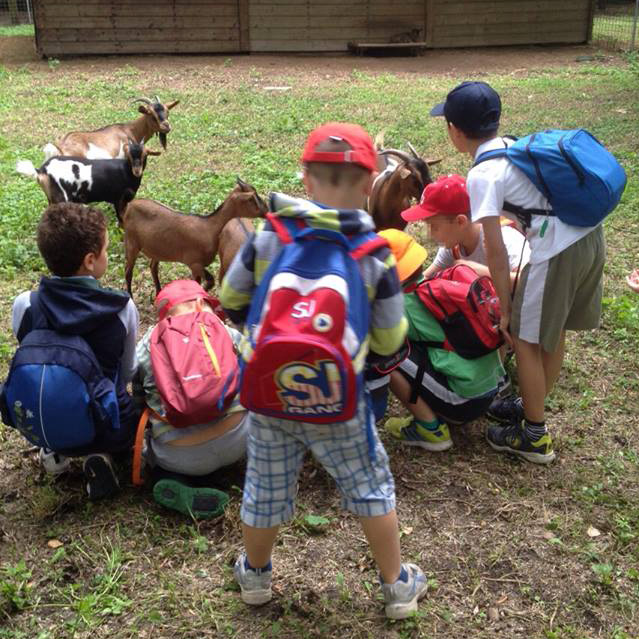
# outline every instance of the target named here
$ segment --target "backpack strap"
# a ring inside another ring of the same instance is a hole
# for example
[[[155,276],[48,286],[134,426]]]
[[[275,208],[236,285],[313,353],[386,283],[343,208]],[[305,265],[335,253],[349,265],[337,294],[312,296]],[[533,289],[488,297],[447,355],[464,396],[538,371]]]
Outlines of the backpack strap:
[[[515,215],[525,230],[531,227],[531,215],[540,215],[549,216],[554,215],[552,210],[533,208],[526,208],[504,201],[502,207],[502,209]],[[506,145],[503,149],[498,149],[490,150],[480,154],[475,160],[473,164],[473,168],[479,164],[489,160],[501,158],[507,158],[507,149]],[[539,178],[541,183],[545,185],[536,159],[528,150],[528,154],[535,167],[535,170]],[[549,199],[547,186],[544,195]]]
[[[367,255],[369,255],[382,247],[390,248],[388,241],[384,238],[378,236],[374,238],[365,240],[349,252],[350,256],[356,261]]]

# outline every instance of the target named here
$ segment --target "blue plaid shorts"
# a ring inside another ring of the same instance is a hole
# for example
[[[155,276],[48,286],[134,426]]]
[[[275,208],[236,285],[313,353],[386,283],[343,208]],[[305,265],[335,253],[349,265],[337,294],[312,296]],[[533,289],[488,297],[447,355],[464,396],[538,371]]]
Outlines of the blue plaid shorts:
[[[247,525],[258,528],[266,528],[278,525],[293,518],[298,476],[306,450],[310,449],[315,458],[335,480],[341,492],[344,508],[359,516],[383,516],[395,508],[394,482],[389,466],[387,454],[372,422],[370,431],[375,455],[371,455],[367,431],[368,407],[362,402],[355,417],[347,422],[319,425],[272,418],[250,413],[247,443],[247,467],[240,518]]]

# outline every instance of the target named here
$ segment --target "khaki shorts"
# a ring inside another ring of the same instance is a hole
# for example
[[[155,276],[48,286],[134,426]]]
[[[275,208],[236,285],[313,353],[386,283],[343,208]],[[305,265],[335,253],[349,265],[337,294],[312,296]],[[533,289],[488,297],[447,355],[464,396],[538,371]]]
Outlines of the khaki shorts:
[[[585,330],[597,328],[600,323],[602,291],[602,277],[606,250],[602,225],[547,261],[536,264],[527,264],[522,271],[513,302],[510,329],[513,336],[530,343],[541,345],[546,352],[555,352],[560,344],[561,333],[565,330]]]

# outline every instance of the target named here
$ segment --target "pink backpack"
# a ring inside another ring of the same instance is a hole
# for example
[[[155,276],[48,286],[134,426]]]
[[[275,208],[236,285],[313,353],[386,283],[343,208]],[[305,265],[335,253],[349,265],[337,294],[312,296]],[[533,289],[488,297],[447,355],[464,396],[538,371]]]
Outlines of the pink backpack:
[[[221,320],[212,312],[195,312],[172,317],[166,317],[157,324],[152,333],[150,346],[152,369],[168,422],[175,427],[185,427],[214,420],[224,415],[239,390],[239,368],[233,342]]]

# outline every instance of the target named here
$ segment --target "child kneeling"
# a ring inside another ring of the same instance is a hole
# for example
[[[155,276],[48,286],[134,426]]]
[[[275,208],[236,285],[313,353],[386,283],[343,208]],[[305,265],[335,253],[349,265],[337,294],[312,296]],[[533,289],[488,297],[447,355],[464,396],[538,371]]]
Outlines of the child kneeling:
[[[146,404],[152,410],[150,436],[147,442],[146,461],[152,469],[153,492],[155,500],[162,505],[199,518],[215,517],[221,514],[229,499],[226,493],[213,487],[212,473],[243,458],[246,451],[247,413],[240,404],[236,391],[226,395],[227,387],[223,385],[220,396],[211,401],[210,418],[202,423],[193,423],[185,427],[176,427],[167,420],[165,406],[155,378],[152,363],[152,350],[158,347],[153,338],[156,325],[148,329],[136,349],[139,364],[138,379],[142,387]],[[161,321],[165,321],[169,318],[185,317],[187,327],[200,323],[201,313],[212,314],[218,303],[194,280],[177,280],[165,286],[154,301]],[[224,366],[220,350],[225,334],[218,334],[218,343],[209,344],[211,356],[217,366]],[[242,334],[213,317],[213,324],[219,322],[220,331],[226,331],[233,346],[238,344]],[[239,375],[239,366],[234,353],[230,376]],[[194,369],[189,377],[197,378],[200,374]],[[219,411],[215,405],[221,398],[223,407]],[[179,356],[188,357],[185,345]],[[188,416],[182,414],[180,418],[189,421]]]
[[[413,416],[406,418],[390,418],[385,425],[388,431],[402,443],[419,447],[432,451],[444,451],[453,446],[448,426],[467,423],[483,415],[489,407],[497,391],[498,383],[504,373],[497,350],[475,359],[467,359],[454,352],[437,346],[447,340],[442,327],[420,300],[414,289],[425,279],[422,272],[427,255],[426,250],[407,234],[397,230],[386,230],[378,233],[388,241],[397,262],[397,269],[404,293],[405,313],[409,323],[408,334],[410,354],[391,375],[390,389]],[[421,382],[415,381],[423,369]]]

